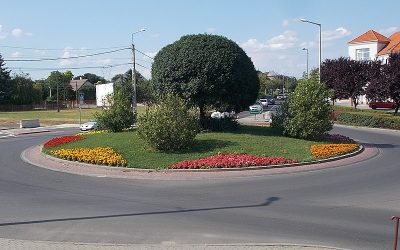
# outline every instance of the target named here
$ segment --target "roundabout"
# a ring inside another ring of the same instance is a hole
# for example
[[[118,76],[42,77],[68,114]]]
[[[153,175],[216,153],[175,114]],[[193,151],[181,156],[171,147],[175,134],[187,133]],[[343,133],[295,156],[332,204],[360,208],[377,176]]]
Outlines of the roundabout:
[[[41,151],[36,147],[55,135],[44,134],[26,135],[0,140],[1,153],[0,164],[1,212],[0,232],[3,238],[32,242],[36,241],[93,243],[105,245],[122,244],[145,244],[178,248],[184,244],[199,245],[238,244],[243,247],[260,243],[261,249],[268,249],[265,244],[286,243],[281,247],[288,247],[292,244],[301,244],[296,247],[283,249],[300,249],[305,245],[323,245],[353,249],[388,249],[393,243],[393,225],[390,218],[400,212],[398,191],[400,186],[398,179],[400,172],[398,161],[400,133],[393,131],[335,126],[334,131],[353,138],[363,144],[364,151],[353,157],[317,164],[294,167],[243,171],[189,172],[161,172],[131,171],[106,175],[104,168],[94,168],[96,173],[78,172],[88,168],[84,166],[71,166],[37,154],[34,150]],[[67,172],[51,171],[31,164],[54,169],[58,165],[63,165]],[[21,160],[21,154],[28,163]]]

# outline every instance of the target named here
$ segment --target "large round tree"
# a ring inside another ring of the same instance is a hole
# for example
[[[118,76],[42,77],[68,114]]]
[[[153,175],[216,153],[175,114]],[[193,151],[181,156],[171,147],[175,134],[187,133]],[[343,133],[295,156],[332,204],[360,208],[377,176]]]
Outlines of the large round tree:
[[[233,41],[221,36],[205,34],[187,35],[182,37],[177,41],[161,49],[155,57],[152,69],[152,78],[156,92],[160,94],[171,93],[179,94],[191,104],[199,107],[201,117],[204,117],[206,107],[211,106],[215,108],[230,108],[238,111],[246,108],[256,100],[260,85],[257,73],[251,60],[242,49]]]

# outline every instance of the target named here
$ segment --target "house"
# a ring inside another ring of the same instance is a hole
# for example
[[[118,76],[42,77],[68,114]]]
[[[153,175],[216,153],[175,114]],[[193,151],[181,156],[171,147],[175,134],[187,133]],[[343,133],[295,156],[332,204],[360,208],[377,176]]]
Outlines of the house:
[[[109,95],[112,95],[114,92],[114,83],[110,82],[110,83],[101,84],[97,84],[96,87],[96,103],[97,107],[99,107],[110,106],[110,102],[109,104],[106,97]]]
[[[387,63],[390,53],[400,53],[400,32],[397,32],[388,37],[385,36],[373,30],[370,30],[355,38],[348,42],[348,53],[350,58],[354,60],[379,60],[383,63]],[[365,95],[359,97],[359,103],[363,104],[367,102]]]
[[[387,37],[373,30],[370,30],[348,42],[348,53],[350,58],[354,60],[379,60],[383,63],[387,63],[387,59],[391,53],[400,53],[400,32],[397,32],[388,37]]]
[[[70,81],[70,85],[73,91],[74,90],[75,92],[80,90],[83,87],[92,87],[94,86],[93,83],[92,83],[86,79],[79,78],[81,79],[77,80],[72,80]]]

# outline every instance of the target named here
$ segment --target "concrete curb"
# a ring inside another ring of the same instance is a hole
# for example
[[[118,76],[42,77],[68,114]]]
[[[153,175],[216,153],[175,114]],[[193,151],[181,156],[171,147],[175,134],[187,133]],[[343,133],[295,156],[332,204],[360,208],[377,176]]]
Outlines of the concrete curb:
[[[371,145],[367,144],[355,152],[328,160],[330,161],[325,160],[313,162],[308,162],[308,164],[299,164],[290,167],[284,166],[276,166],[272,168],[269,166],[245,171],[247,168],[240,169],[240,171],[229,169],[230,171],[221,170],[209,171],[191,171],[181,170],[177,171],[165,170],[155,170],[131,169],[116,167],[111,167],[101,166],[84,163],[68,161],[46,155],[41,152],[41,147],[38,145],[28,148],[21,153],[21,158],[26,162],[32,165],[54,171],[85,176],[114,178],[125,179],[139,179],[143,180],[168,181],[174,180],[179,181],[213,179],[227,179],[249,177],[257,177],[278,174],[288,174],[318,170],[339,167],[367,160],[372,158],[379,154],[379,150]]]
[[[172,242],[166,242],[159,244],[132,244],[90,243],[66,242],[40,241],[35,241],[0,238],[0,248],[4,250],[36,249],[47,250],[65,249],[76,250],[80,249],[85,250],[102,250],[109,249],[118,250],[137,249],[156,250],[165,249],[170,250],[174,249],[189,250],[219,249],[226,250],[231,249],[238,250],[242,249],[247,250],[260,250],[258,249],[282,250],[347,250],[346,249],[320,245],[291,244],[283,243],[260,243],[238,244],[176,244]]]

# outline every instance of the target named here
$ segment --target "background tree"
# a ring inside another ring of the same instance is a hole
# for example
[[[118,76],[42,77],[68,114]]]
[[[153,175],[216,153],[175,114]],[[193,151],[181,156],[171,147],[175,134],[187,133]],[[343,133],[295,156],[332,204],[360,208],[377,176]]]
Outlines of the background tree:
[[[389,98],[393,100],[397,105],[394,113],[397,114],[399,109],[400,103],[400,53],[395,53],[390,55],[387,64],[382,65],[382,70],[380,71],[376,70],[377,66],[375,66],[373,71],[376,75],[373,75],[371,83],[367,86],[367,97],[371,99],[384,100]]]
[[[74,80],[79,80],[80,78],[85,79],[86,79],[93,84],[102,84],[106,83],[106,80],[102,77],[92,73],[85,73],[85,74],[74,77]]]
[[[20,75],[15,75],[12,79],[12,83],[13,89],[12,87],[11,103],[17,105],[25,105],[32,104],[35,98],[34,88],[33,87],[34,83],[31,79],[28,74],[18,74]]]
[[[154,98],[154,92],[152,83],[137,71],[136,70],[137,87],[136,85],[137,102],[142,103],[151,103]],[[132,98],[132,69],[130,69],[123,74],[118,74],[113,77],[112,80],[116,85],[117,89],[121,89],[125,96],[131,100]]]
[[[357,108],[358,102],[358,97],[365,93],[364,89],[368,83],[372,80],[370,72],[371,66],[371,62],[365,61],[358,61],[348,58],[341,57],[337,59],[329,59],[325,60],[321,66],[321,80],[326,83],[328,87],[333,89],[334,93],[333,95],[334,99],[344,99],[351,98],[353,104],[355,108]]]
[[[51,95],[50,94],[47,100],[51,102],[56,102],[58,103],[63,100],[67,100],[70,98],[67,98],[73,96],[73,92],[71,87],[70,84],[70,76],[67,72],[66,76],[65,74],[58,71],[53,71],[45,81],[47,86],[49,86],[50,91]],[[57,93],[58,91],[58,95],[57,97]],[[59,104],[58,107],[59,109]]]
[[[208,106],[218,109],[225,107],[239,111],[245,109],[256,100],[260,87],[260,85],[257,73],[251,60],[242,49],[234,42],[224,37],[220,36],[205,34],[183,36],[177,41],[161,49],[155,57],[152,69],[152,79],[156,93],[159,95],[163,95],[167,93],[173,93],[178,94],[186,100],[189,104],[197,106],[199,109],[201,118],[205,117],[205,109]]]
[[[11,98],[12,92],[12,84],[10,76],[10,71],[5,67],[5,63],[0,53],[0,104],[9,104]]]

